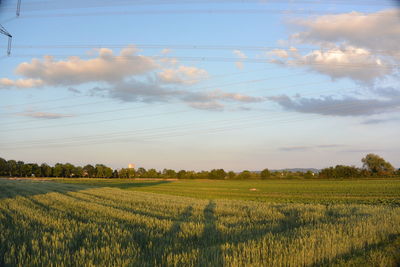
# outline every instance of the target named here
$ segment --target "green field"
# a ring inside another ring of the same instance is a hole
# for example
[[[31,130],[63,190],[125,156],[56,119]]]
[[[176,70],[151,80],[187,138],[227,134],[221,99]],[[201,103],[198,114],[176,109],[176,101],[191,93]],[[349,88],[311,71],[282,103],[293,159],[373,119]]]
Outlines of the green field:
[[[400,180],[313,181],[305,180],[237,181],[152,181],[73,179],[42,181],[0,179],[0,266],[235,266],[399,266],[400,259]]]
[[[278,180],[255,180],[251,181],[245,180],[240,181],[216,180],[189,180],[169,181],[161,180],[157,181],[145,180],[113,179],[53,179],[53,181],[60,181],[64,183],[74,183],[97,186],[117,187],[121,189],[173,195],[207,199],[225,199],[248,200],[293,203],[316,203],[320,204],[347,203],[372,204],[381,204],[400,205],[400,179],[395,179],[391,180],[385,179],[366,180],[368,179],[350,180],[288,180],[284,179]]]

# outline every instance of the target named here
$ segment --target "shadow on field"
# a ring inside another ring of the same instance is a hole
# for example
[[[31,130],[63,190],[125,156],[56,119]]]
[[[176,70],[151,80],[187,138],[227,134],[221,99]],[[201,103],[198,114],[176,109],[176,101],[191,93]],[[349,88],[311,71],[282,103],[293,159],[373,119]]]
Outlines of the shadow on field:
[[[13,198],[19,196],[32,196],[36,195],[49,193],[53,192],[64,193],[80,191],[93,188],[108,187],[114,187],[122,189],[126,189],[136,187],[142,187],[155,186],[161,184],[169,183],[169,181],[145,182],[139,182],[123,183],[104,181],[90,181],[83,183],[62,183],[42,180],[22,179],[15,180],[7,179],[0,178],[0,199],[9,198]]]
[[[133,232],[133,237],[137,242],[141,249],[141,253],[138,258],[137,263],[143,266],[164,266],[166,259],[163,258],[167,251],[165,250],[172,250],[172,251],[180,249],[179,244],[180,246],[178,234],[181,230],[182,223],[187,222],[192,215],[193,207],[189,205],[175,220],[169,231],[162,236],[155,238],[150,238],[141,232]],[[165,243],[166,239],[170,242],[169,246],[166,246]],[[149,249],[150,244],[154,248]]]
[[[400,266],[400,234],[390,234],[386,240],[377,243],[367,244],[361,248],[357,249],[353,249],[348,252],[338,255],[332,259],[324,259],[320,261],[308,266],[311,267],[326,266],[333,263],[334,264],[347,265],[346,262],[359,257],[365,258],[371,252],[375,250],[381,250],[390,246],[392,246],[392,253],[398,256],[395,258],[395,262],[393,266]],[[379,264],[373,266],[384,266]]]
[[[113,182],[106,182],[102,184],[102,187],[114,187],[122,189],[137,188],[153,186],[157,186],[158,185],[171,183],[171,181],[150,181],[148,182],[127,182],[123,183]],[[101,182],[96,182],[98,183],[89,183],[97,186],[99,186]]]
[[[196,265],[201,266],[209,266],[212,261],[213,266],[223,266],[224,260],[220,246],[221,242],[221,233],[217,229],[216,225],[217,219],[215,215],[215,210],[216,204],[211,200],[204,210],[204,230],[199,242],[201,246],[200,253],[198,257],[198,261]]]

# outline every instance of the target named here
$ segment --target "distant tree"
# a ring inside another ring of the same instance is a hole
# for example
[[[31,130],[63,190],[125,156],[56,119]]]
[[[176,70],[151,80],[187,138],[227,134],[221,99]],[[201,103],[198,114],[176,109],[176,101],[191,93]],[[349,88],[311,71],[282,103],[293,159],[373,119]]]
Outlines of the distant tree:
[[[32,165],[30,164],[23,164],[18,167],[19,171],[18,170],[19,175],[18,176],[24,177],[28,177],[32,176]]]
[[[183,179],[188,178],[186,176],[187,172],[184,170],[180,170],[177,174],[177,178],[179,179]]]
[[[361,170],[353,166],[350,166],[338,165],[334,167],[325,168],[320,171],[319,176],[321,178],[338,178],[336,179],[345,178],[352,178],[361,177]]]
[[[137,171],[137,173],[136,171],[138,177],[145,177],[146,175],[146,169],[142,167],[139,167]]]
[[[308,170],[305,174],[304,172],[304,178],[309,179],[314,177],[314,173],[312,171]]]
[[[11,176],[17,176],[17,162],[14,160],[8,160],[7,163],[7,171],[10,177]]]
[[[25,163],[22,161],[17,161],[16,164],[15,176],[19,176],[20,177],[25,176],[24,171],[26,169],[25,167]]]
[[[101,178],[111,178],[113,173],[113,171],[112,169],[108,167],[103,164],[97,164],[95,165],[96,177]]]
[[[74,169],[75,171],[75,167],[74,165],[70,163],[67,163],[63,165],[63,177],[65,177],[69,178],[75,176]]]
[[[124,168],[123,168],[119,170],[118,173],[119,178],[129,178],[129,175],[128,170],[130,169]]]
[[[44,177],[51,177],[52,175],[52,167],[45,163],[44,163],[40,165],[41,172],[41,176]]]
[[[158,178],[160,174],[159,173],[156,169],[153,168],[146,171],[148,172],[146,173],[145,177],[150,178]]]
[[[270,173],[269,169],[265,168],[267,169],[262,170],[260,174],[261,179],[266,179],[271,177],[271,171]]]
[[[134,168],[129,168],[128,171],[128,178],[134,178],[136,176],[136,172]]]
[[[370,171],[372,175],[376,176],[383,175],[389,175],[393,174],[394,170],[394,168],[390,163],[386,161],[381,157],[375,154],[370,153],[372,154],[368,154],[361,160],[363,164],[363,167]]]
[[[105,166],[104,172],[105,178],[112,178],[113,176],[113,169],[107,166]]]
[[[1,158],[0,159],[0,176],[8,176],[9,174],[7,172],[7,161],[5,159]]]
[[[176,178],[177,176],[177,174],[175,170],[169,169],[164,169],[162,172],[162,176],[165,178]]]
[[[237,177],[239,179],[250,179],[252,175],[250,171],[246,170],[245,170],[240,173],[239,174]]]
[[[226,172],[222,169],[215,169],[211,170],[208,174],[208,178],[211,179],[225,179],[226,175]]]
[[[31,167],[31,173],[27,175],[30,176],[41,177],[41,169],[39,165],[35,163],[32,163],[28,165],[32,166]]]
[[[96,176],[96,171],[95,167],[89,164],[83,167],[83,177],[86,177],[91,178]]]
[[[83,168],[80,166],[75,166],[72,172],[73,173],[73,177],[79,177],[79,178],[83,177]]]
[[[232,171],[229,171],[227,174],[228,179],[231,179],[229,180],[234,179],[236,178],[236,173]]]
[[[131,168],[123,168],[118,171],[118,177],[121,178],[134,178],[136,176],[136,172],[135,169]]]
[[[63,177],[63,173],[64,167],[63,169],[63,164],[59,163],[56,163],[53,169],[53,176],[58,177]]]
[[[117,170],[114,170],[112,174],[112,178],[119,178],[119,174]]]

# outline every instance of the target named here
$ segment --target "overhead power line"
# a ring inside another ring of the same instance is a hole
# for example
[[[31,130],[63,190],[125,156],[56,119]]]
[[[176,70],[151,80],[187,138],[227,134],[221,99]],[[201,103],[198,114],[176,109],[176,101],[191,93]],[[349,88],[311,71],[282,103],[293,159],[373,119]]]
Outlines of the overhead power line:
[[[2,147],[6,149],[16,149],[38,147],[58,147],[67,146],[100,144],[122,142],[131,142],[133,138],[141,141],[162,138],[176,137],[188,135],[206,134],[220,132],[245,129],[250,128],[266,126],[262,123],[271,122],[275,123],[286,122],[297,122],[307,120],[300,117],[298,114],[294,116],[287,116],[268,117],[266,121],[265,114],[256,116],[250,116],[239,118],[232,120],[220,120],[208,121],[201,123],[196,122],[187,124],[173,126],[133,130],[129,131],[109,133],[105,134],[51,139],[19,142],[6,144],[13,147]],[[356,100],[345,103],[327,105],[318,111],[333,111],[338,110],[350,112],[359,108],[371,104],[367,103],[358,103]],[[193,127],[201,125],[209,126],[211,122],[218,125],[218,127],[209,127],[201,129],[193,129]],[[319,119],[321,114],[311,114],[313,119]],[[288,121],[285,117],[289,117]]]
[[[169,15],[202,14],[230,14],[235,15],[246,14],[264,14],[287,15],[339,15],[344,13],[342,12],[328,12],[325,10],[318,11],[308,10],[294,10],[272,9],[266,9],[258,8],[256,9],[171,9],[163,10],[165,9],[155,10],[154,9],[148,10],[135,10],[113,11],[82,12],[76,13],[55,13],[47,14],[49,13],[26,15],[20,16],[21,19],[48,18],[80,17],[101,16],[115,16],[148,15]],[[368,17],[369,16],[383,17],[387,15],[382,14],[372,13],[368,13]],[[352,13],[353,17],[365,16],[365,13]]]
[[[200,56],[154,56],[145,56],[157,60],[177,60],[189,62],[228,62],[259,63],[274,63],[270,59],[256,58],[246,58],[224,57]],[[385,64],[379,65],[375,63],[351,62],[352,63],[334,62],[329,62],[330,67],[346,67],[363,68],[367,67],[378,68],[388,68],[399,67],[400,64]],[[293,65],[305,65],[303,66],[312,65],[326,65],[326,63],[320,62],[313,62],[302,60],[288,60]],[[117,60],[124,60],[128,61],[137,59],[137,56],[126,56],[117,55],[113,56],[108,56],[108,58],[113,58]],[[30,58],[41,57],[48,56],[44,54],[31,54],[19,55],[13,55],[13,57]],[[53,58],[63,58],[72,56],[72,55],[56,55],[52,55]],[[75,57],[86,58],[92,58],[92,56],[86,55],[73,55]]]
[[[257,83],[271,80],[279,78],[287,78],[296,76],[303,75],[302,71],[301,73],[294,74],[282,76],[269,77],[264,79],[256,80],[250,80],[231,83],[227,83],[223,84],[204,87],[196,88],[197,92],[201,92],[201,90],[213,88],[220,88],[228,86],[234,86],[246,84],[253,84]],[[78,115],[80,117],[85,116],[123,111],[133,110],[146,108],[148,106],[142,106],[138,107],[134,107],[122,108],[107,110],[82,113]],[[73,108],[80,106],[86,106],[95,104],[106,103],[110,101],[108,100],[104,101],[99,101],[88,103],[76,104],[64,106],[59,106],[48,108],[47,107],[46,111],[58,109]],[[328,83],[325,81],[321,82],[315,82],[298,84],[281,87],[277,87],[266,89],[269,90],[277,90],[290,88],[308,85],[312,85]],[[1,125],[5,126],[8,125],[12,125],[29,122],[34,122],[30,119],[28,120],[18,121],[14,121],[10,123],[4,123]],[[12,113],[6,113],[0,114],[1,116],[18,115],[23,115],[25,112],[14,112]],[[168,104],[167,102],[163,104],[157,104],[157,107],[163,106]],[[256,90],[246,90],[247,93],[251,92]],[[73,123],[69,125],[76,125]],[[2,131],[9,131],[7,129]],[[104,122],[101,119],[100,122]]]
[[[87,95],[81,95],[79,96],[74,96],[51,99],[44,100],[24,103],[13,104],[0,106],[0,108],[23,106],[38,104],[56,102],[65,100],[76,99],[81,99],[79,98],[87,97]],[[257,70],[242,71],[238,71],[230,73],[223,74],[217,75],[212,75],[208,77],[207,78],[208,82],[210,80],[226,77],[233,76],[237,76],[245,74],[254,73],[267,70],[273,69],[276,67],[264,67],[266,68],[255,69]],[[212,87],[218,87],[222,85],[218,84],[216,85],[198,88],[196,88],[197,90],[206,89]],[[284,78],[288,77],[288,75],[283,76],[282,75],[278,76],[275,76],[269,77],[269,79]],[[0,113],[0,116],[5,116],[10,115],[17,114],[17,112],[12,112],[10,113]],[[304,73],[302,72],[295,74],[290,74],[289,76],[297,75],[301,75]],[[96,101],[97,102],[92,102],[95,104],[99,103]],[[197,81],[197,79],[196,79],[192,81]],[[188,80],[189,82],[192,80]]]
[[[256,0],[195,0],[191,1],[177,0],[157,0],[135,1],[128,0],[100,1],[87,1],[29,1],[24,4],[24,11],[34,11],[53,10],[68,9],[91,8],[126,6],[162,6],[191,5],[210,4],[214,5],[223,4],[229,5],[236,4],[241,5],[246,4],[255,4],[259,6],[268,6],[276,4],[282,5],[283,4],[292,6],[299,5],[303,8],[305,6],[324,7],[332,5],[353,6],[371,6],[388,7],[393,6],[392,3],[379,1],[362,1],[358,0],[346,1],[329,0],[321,1],[315,1],[299,0],[295,1],[291,0],[270,0],[263,2]],[[12,10],[15,8],[11,5],[5,5],[4,10]]]
[[[89,121],[79,122],[65,123],[57,125],[38,126],[32,127],[28,127],[9,129],[3,129],[2,132],[11,132],[17,131],[36,130],[41,129],[58,128],[62,128],[68,126],[84,125],[101,123],[105,122],[109,122],[125,120],[132,119],[143,118],[155,116],[160,116],[163,114],[171,114],[169,113],[162,113],[158,114],[153,114],[136,116],[130,116],[120,117],[108,119],[95,120]],[[332,91],[337,89],[329,89],[328,90],[324,90],[317,92],[319,93]],[[357,87],[345,88],[348,89],[354,89],[359,88],[359,86]],[[275,89],[279,89],[286,88],[288,87],[284,87],[280,88],[272,88]],[[264,103],[267,102],[271,102],[271,100],[265,100]],[[158,104],[158,106],[162,105],[166,105],[164,104]],[[303,92],[303,95],[308,95],[307,93],[305,94]],[[314,84],[316,83],[312,83],[310,84]],[[302,85],[306,85],[308,84],[304,84]],[[172,112],[172,114],[174,113],[176,112]],[[187,112],[189,111],[184,111]]]
[[[129,47],[129,44],[135,48],[148,49],[156,49],[163,50],[161,49],[182,50],[222,50],[235,51],[233,50],[248,51],[273,52],[277,50],[283,50],[290,53],[289,49],[281,46],[270,46],[226,45],[181,44],[143,44],[132,42],[126,42],[126,44],[70,44],[34,44],[30,45],[28,44],[20,45],[13,43],[13,49],[47,49],[98,49],[102,48],[115,49],[121,49]],[[325,54],[356,54],[361,53],[357,50],[345,50],[340,48],[336,50],[312,47],[296,47],[296,51],[319,51]],[[367,51],[387,55],[396,55],[400,54],[399,52],[391,51],[387,49],[372,49],[368,48]]]

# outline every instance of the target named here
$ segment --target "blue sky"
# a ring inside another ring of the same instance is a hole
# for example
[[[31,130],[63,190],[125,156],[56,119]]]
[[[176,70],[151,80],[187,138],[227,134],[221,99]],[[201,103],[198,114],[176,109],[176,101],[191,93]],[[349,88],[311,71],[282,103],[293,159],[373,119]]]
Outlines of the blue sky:
[[[101,163],[120,169],[130,163],[147,168],[202,169],[223,168],[227,170],[303,167],[321,168],[338,164],[361,165],[360,159],[368,153],[377,153],[400,168],[399,115],[400,101],[399,72],[400,14],[393,1],[352,0],[352,6],[344,1],[201,1],[189,4],[184,1],[62,1],[53,1],[22,1],[20,18],[15,17],[15,1],[3,1],[0,7],[0,22],[13,36],[12,55],[5,57],[7,38],[1,35],[0,48],[4,56],[0,58],[0,115],[2,128],[0,132],[0,157],[40,163],[70,162],[74,164]]]

